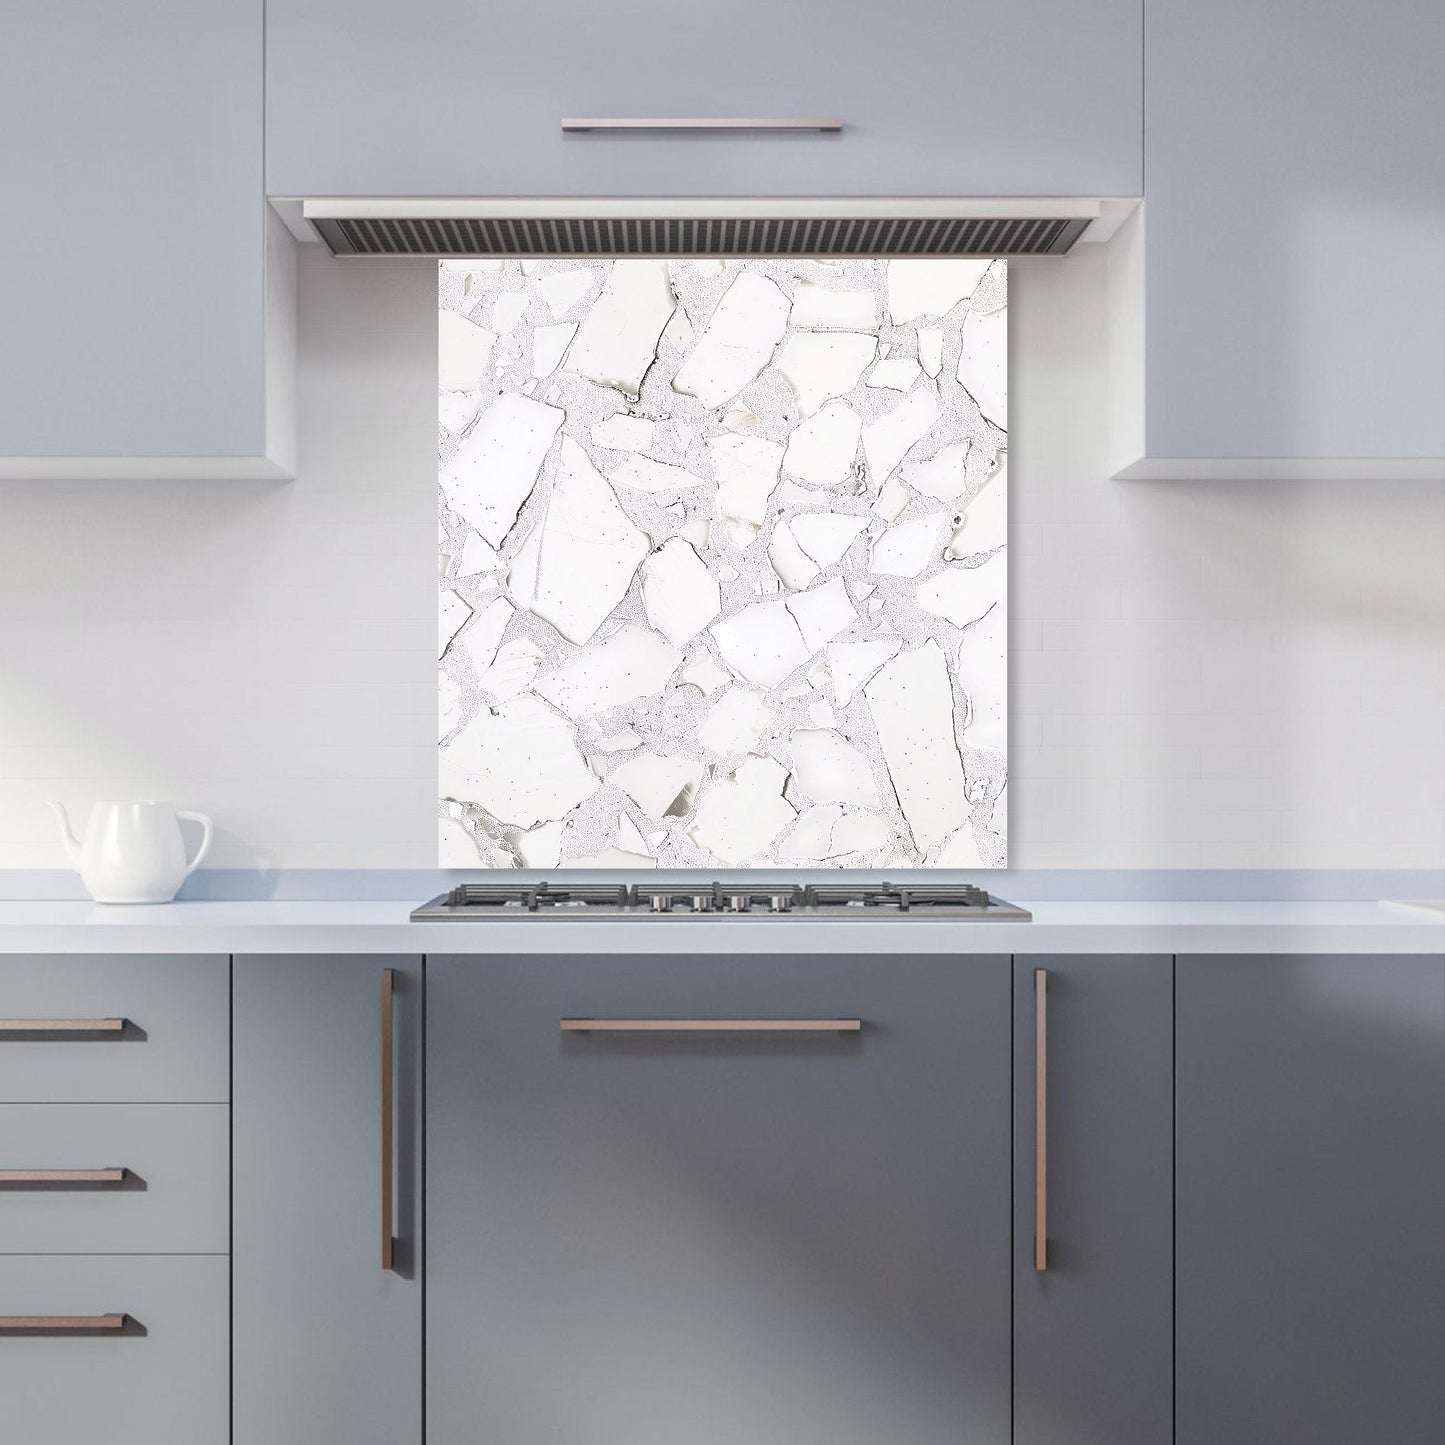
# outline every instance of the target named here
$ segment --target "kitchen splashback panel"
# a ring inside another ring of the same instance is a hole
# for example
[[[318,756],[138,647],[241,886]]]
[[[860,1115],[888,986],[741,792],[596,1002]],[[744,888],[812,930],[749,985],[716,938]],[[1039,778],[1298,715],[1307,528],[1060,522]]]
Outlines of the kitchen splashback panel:
[[[459,868],[998,867],[1006,865],[1007,443],[1007,263],[1001,260],[445,260],[439,267],[440,864]]]

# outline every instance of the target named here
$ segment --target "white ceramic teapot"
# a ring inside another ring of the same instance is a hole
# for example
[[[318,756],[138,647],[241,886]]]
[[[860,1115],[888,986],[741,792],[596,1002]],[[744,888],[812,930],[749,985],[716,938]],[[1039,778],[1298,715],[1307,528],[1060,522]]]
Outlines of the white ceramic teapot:
[[[54,801],[50,805],[57,816],[66,853],[94,900],[105,903],[161,903],[171,901],[186,877],[198,867],[208,852],[212,837],[212,821],[202,813],[175,810],[169,803],[154,801],[104,801],[93,804],[82,841],[74,838],[64,806]],[[179,819],[200,823],[203,833],[199,848],[188,864]]]

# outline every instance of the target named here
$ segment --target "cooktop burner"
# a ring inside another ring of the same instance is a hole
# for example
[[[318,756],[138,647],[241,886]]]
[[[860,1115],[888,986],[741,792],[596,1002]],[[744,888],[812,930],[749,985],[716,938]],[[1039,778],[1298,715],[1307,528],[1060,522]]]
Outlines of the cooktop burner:
[[[462,884],[412,911],[412,921],[587,917],[717,917],[940,918],[987,921],[1029,921],[1031,914],[971,884],[818,883],[809,885],[696,883],[620,885],[546,881],[531,883],[488,882]]]

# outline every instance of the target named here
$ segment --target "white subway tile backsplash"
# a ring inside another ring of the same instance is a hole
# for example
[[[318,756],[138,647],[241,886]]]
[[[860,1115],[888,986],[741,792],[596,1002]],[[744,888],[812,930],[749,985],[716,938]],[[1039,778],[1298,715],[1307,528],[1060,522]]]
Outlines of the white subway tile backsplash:
[[[1117,716],[1121,710],[1121,689],[1119,683],[1106,680],[1088,680],[1068,683],[1019,682],[1010,689],[1011,701],[1026,713],[1034,713],[1040,716],[1079,717]]]
[[[1016,744],[1010,755],[1014,757],[1016,775],[1024,775],[1035,781],[1053,779],[1103,779],[1108,780],[1178,778],[1196,779],[1201,775],[1202,747],[1117,741],[1020,747]]]
[[[1113,559],[1070,558],[1067,566],[1060,566],[1056,559],[1043,559],[1036,555],[1016,555],[1009,600],[1013,616],[1022,620],[1042,622],[1059,615],[1094,620],[1107,620],[1122,616],[1122,588],[1109,563]]]

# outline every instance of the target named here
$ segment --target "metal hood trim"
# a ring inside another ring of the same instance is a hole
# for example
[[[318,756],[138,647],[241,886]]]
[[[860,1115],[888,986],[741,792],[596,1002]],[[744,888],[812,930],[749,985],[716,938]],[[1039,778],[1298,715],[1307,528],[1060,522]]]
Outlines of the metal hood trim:
[[[302,202],[302,217],[336,255],[341,256],[769,256],[1055,256],[1067,254],[1104,212],[1104,202],[1086,198],[561,198],[392,198],[314,198]]]

